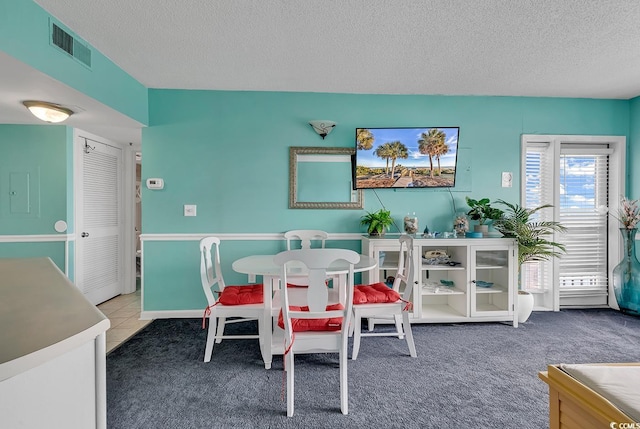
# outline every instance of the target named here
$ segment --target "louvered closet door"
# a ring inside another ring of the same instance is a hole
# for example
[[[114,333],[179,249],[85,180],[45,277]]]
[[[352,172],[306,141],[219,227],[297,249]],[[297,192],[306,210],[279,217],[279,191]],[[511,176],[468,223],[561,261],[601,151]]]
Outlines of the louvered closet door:
[[[93,140],[83,138],[81,143],[84,148],[82,152],[82,201],[77,202],[82,206],[78,213],[81,217],[76,234],[78,257],[77,284],[92,303],[97,304],[105,301],[121,293],[122,260],[121,255],[121,189],[122,153],[121,149]]]

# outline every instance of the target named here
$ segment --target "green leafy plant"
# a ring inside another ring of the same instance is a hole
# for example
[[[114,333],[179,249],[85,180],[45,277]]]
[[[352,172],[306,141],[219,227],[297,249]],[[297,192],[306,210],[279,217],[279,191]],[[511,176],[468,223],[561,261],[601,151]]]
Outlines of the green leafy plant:
[[[381,209],[375,212],[367,212],[367,214],[361,217],[361,225],[366,225],[368,234],[373,235],[383,235],[386,230],[393,224],[393,219],[389,210]]]
[[[533,208],[526,208],[516,204],[512,204],[502,200],[495,201],[507,207],[501,218],[494,221],[494,228],[506,237],[515,238],[518,244],[518,267],[524,263],[534,261],[544,261],[552,258],[557,257],[566,252],[565,246],[561,243],[555,242],[549,239],[555,232],[563,232],[567,229],[558,222],[552,221],[534,221],[530,218],[539,211],[553,206],[548,204]]]
[[[478,225],[483,225],[489,221],[494,221],[501,218],[503,214],[503,211],[495,207],[491,207],[490,200],[487,198],[483,198],[479,200],[472,199],[468,197],[465,197],[467,204],[471,209],[466,214],[473,220],[478,221]]]

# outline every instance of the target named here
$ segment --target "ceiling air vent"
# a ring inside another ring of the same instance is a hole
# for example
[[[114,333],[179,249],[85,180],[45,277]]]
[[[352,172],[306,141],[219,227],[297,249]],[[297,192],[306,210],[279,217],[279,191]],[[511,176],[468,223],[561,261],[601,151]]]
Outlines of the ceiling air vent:
[[[85,45],[54,23],[51,23],[51,43],[65,52],[81,63],[90,68],[91,66],[91,50]]]

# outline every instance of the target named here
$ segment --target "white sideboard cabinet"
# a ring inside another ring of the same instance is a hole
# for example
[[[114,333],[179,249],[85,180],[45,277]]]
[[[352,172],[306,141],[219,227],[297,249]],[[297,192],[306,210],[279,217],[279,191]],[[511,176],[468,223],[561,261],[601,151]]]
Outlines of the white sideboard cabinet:
[[[414,241],[414,262],[416,269],[412,295],[413,308],[412,323],[448,323],[502,321],[510,322],[517,328],[517,245],[514,239],[500,238],[422,238],[418,236]],[[384,282],[388,277],[393,277],[397,268],[399,245],[399,234],[386,234],[382,237],[363,236],[362,241],[362,252],[380,261],[378,268],[362,275],[364,283]]]

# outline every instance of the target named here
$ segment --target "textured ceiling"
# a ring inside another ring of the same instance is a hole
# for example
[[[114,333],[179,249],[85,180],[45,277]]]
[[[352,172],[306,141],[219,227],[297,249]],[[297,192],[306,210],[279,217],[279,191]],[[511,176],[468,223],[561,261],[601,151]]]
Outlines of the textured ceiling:
[[[249,0],[35,0],[46,10],[147,87],[156,88],[330,92],[349,93],[535,96],[627,99],[640,95],[640,0]]]
[[[493,95],[631,99],[640,95],[640,0],[210,0],[35,0],[38,4],[148,88],[162,88],[402,94]],[[50,100],[71,107],[76,113],[64,123],[120,142],[141,142],[141,124],[5,54],[0,51],[0,123],[41,124],[20,103],[26,99]]]

